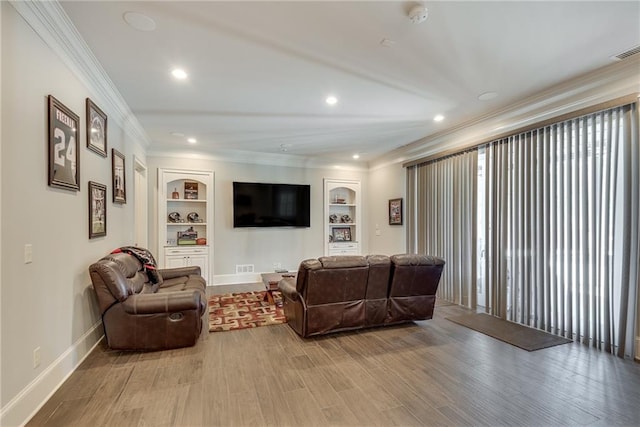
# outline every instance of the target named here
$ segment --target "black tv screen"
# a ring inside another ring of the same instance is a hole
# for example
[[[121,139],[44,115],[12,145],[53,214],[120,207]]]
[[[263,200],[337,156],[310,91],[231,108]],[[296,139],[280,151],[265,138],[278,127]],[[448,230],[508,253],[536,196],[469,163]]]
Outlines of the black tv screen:
[[[233,182],[233,219],[235,228],[242,227],[310,227],[310,185],[305,185],[237,182]]]

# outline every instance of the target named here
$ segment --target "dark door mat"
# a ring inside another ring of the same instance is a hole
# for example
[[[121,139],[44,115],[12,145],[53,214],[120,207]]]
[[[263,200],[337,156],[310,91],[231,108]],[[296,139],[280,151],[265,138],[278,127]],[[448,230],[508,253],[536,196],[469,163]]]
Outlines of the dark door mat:
[[[448,317],[445,319],[477,331],[523,349],[529,351],[533,351],[572,342],[571,340],[523,325],[508,321],[483,313],[475,313],[466,315]]]

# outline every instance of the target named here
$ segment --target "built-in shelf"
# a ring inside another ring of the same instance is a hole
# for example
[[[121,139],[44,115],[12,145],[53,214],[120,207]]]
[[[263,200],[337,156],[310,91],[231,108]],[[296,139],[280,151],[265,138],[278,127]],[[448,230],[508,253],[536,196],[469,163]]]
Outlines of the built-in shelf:
[[[165,169],[160,168],[158,172],[159,193],[158,214],[159,222],[158,233],[159,255],[158,260],[163,268],[170,268],[199,265],[203,277],[210,284],[212,275],[213,243],[213,227],[209,225],[213,221],[214,181],[213,171],[201,171]],[[193,240],[205,238],[207,244],[196,244],[178,245],[179,234],[191,231],[195,234]],[[175,212],[182,218],[186,220],[189,213],[194,213],[204,222],[168,222],[168,215]]]
[[[199,199],[167,199],[167,202],[180,202],[199,203],[207,203],[207,200]]]
[[[360,241],[361,229],[361,200],[360,181],[324,178],[324,226],[325,236],[324,251],[325,255],[355,255],[361,253]]]

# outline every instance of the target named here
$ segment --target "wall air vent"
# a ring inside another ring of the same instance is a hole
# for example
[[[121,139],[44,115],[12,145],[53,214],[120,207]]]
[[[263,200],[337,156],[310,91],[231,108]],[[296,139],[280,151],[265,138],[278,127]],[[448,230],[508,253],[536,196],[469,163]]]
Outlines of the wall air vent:
[[[640,45],[635,47],[634,47],[611,57],[611,59],[618,61],[625,59],[629,57],[637,54],[640,53]]]
[[[253,273],[254,273],[254,265],[252,264],[245,264],[243,265],[236,265],[236,274]]]

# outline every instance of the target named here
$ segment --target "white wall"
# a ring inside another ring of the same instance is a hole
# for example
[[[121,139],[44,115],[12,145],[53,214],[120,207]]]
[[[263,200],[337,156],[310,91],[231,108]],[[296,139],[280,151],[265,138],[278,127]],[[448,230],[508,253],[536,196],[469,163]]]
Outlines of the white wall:
[[[209,170],[215,172],[215,204],[214,209],[215,221],[213,251],[213,266],[214,284],[222,282],[222,276],[235,274],[235,265],[240,264],[253,264],[255,273],[273,271],[273,263],[280,263],[283,268],[295,270],[303,259],[323,256],[323,177],[361,180],[364,195],[363,201],[367,199],[367,172],[330,169],[248,164],[224,161],[198,156],[186,158],[149,156],[147,165],[149,169],[150,199],[149,210],[157,213],[158,193],[158,168],[170,168],[204,170]],[[287,183],[311,185],[311,228],[233,228],[232,217],[232,181]],[[150,224],[150,246],[155,253],[158,249],[157,230],[157,219],[155,214]],[[364,254],[368,253],[368,237],[363,236],[362,249]],[[362,218],[365,231],[369,223],[366,209]]]
[[[369,236],[369,253],[391,255],[406,252],[406,235],[405,231],[406,223],[406,170],[399,162],[372,169],[369,174],[369,183],[371,190],[365,195],[367,201],[365,205],[369,213],[369,226],[366,230]],[[403,198],[403,225],[389,225],[388,216],[388,204],[390,199]]]
[[[109,115],[113,115],[91,88],[84,86],[68,67],[29,26],[9,3],[1,1],[2,15],[2,92],[1,217],[1,246],[2,258],[1,281],[1,380],[2,388],[0,425],[22,424],[72,371],[102,335],[100,318],[87,267],[115,247],[133,243],[132,155],[145,159],[143,150],[127,136],[120,125],[111,119],[108,124],[108,158],[100,157],[86,148],[85,131],[85,98],[90,97]],[[80,192],[75,192],[52,188],[47,185],[47,97],[51,93],[80,117]],[[107,237],[88,240],[88,180],[107,184],[109,201],[111,197],[111,148],[115,148],[126,155],[126,177],[129,201],[126,205],[107,204]],[[25,244],[33,244],[33,262],[25,265],[23,257]],[[33,365],[33,352],[36,347],[40,347],[41,363],[37,369]]]

